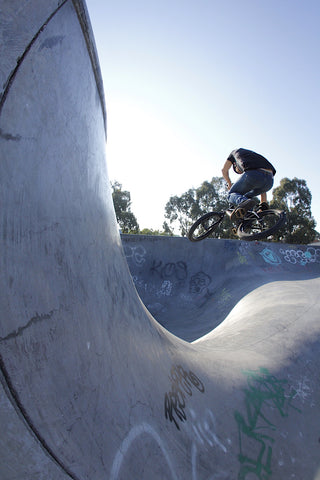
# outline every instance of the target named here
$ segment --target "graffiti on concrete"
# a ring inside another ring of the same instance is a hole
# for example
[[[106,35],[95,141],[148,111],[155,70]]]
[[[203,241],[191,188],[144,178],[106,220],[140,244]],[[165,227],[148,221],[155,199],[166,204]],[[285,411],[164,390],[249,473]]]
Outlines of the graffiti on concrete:
[[[240,264],[249,264],[254,258],[254,254],[253,254],[251,242],[241,242],[239,245],[237,253],[238,260]]]
[[[193,437],[197,444],[201,446],[206,446],[211,448],[215,446],[219,447],[225,454],[228,450],[218,437],[217,432],[216,420],[214,415],[211,410],[207,409],[201,414],[197,415],[195,411],[191,408],[189,409],[190,415],[190,419],[191,433]]]
[[[148,442],[158,447],[158,455],[164,466],[164,471],[167,470],[168,477],[164,477],[169,480],[177,480],[182,476],[178,476],[175,470],[175,461],[171,458],[172,453],[165,442],[153,426],[146,422],[142,422],[132,428],[127,435],[122,441],[116,453],[112,464],[109,478],[112,480],[118,480],[123,477],[123,472],[130,467],[130,453],[132,454],[134,444],[142,437],[149,437]],[[203,442],[207,442],[211,448],[213,443],[217,445],[226,453],[226,449],[218,439],[214,429],[215,425],[211,424],[208,427],[205,419],[201,430],[203,432],[199,438],[203,438]],[[191,463],[191,470],[192,480],[197,480],[203,477],[198,476],[199,457],[198,446],[200,442],[192,442],[190,455]],[[216,470],[213,476],[208,477],[208,480],[229,480],[230,476],[228,471],[223,471],[216,465]],[[205,411],[205,417],[209,422],[214,420],[210,411]],[[135,478],[141,478],[143,475],[143,470],[140,477],[137,471]],[[197,425],[199,429],[200,424],[198,421]]]
[[[203,271],[192,274],[188,271],[187,263],[181,260],[176,262],[168,262],[166,263],[161,260],[153,259],[149,268],[152,280],[148,282],[143,281],[138,274],[133,275],[133,280],[139,292],[151,294],[159,299],[176,295],[178,290],[181,299],[194,303],[199,307],[203,305],[212,297],[212,293],[209,289],[212,279],[208,274]],[[126,251],[127,259],[135,263],[136,266],[142,266],[145,260],[145,250],[139,250],[129,247]]]
[[[292,249],[280,249],[280,252],[283,256],[285,261],[292,264],[298,264],[304,266],[310,263],[320,263],[320,250],[313,247],[308,247],[305,251]]]
[[[204,394],[205,387],[199,378],[191,371],[187,372],[181,365],[176,365],[171,368],[171,370],[169,378],[171,382],[171,387],[170,391],[165,393],[164,404],[165,418],[174,423],[177,429],[180,430],[180,427],[177,421],[185,422],[187,418],[185,410],[186,406],[186,400],[188,396],[191,397],[193,393],[193,387],[200,392]]]
[[[148,289],[148,284],[144,281],[138,278],[140,277],[136,276],[135,274],[132,278],[136,286],[140,291],[145,291],[145,293]]]
[[[151,274],[157,274],[162,279],[174,279],[179,281],[183,281],[187,278],[188,274],[187,266],[184,261],[170,262],[164,264],[161,260],[158,261],[154,260],[151,267]]]
[[[115,456],[111,469],[110,476],[110,480],[117,480],[121,474],[121,469],[126,460],[126,456],[132,445],[137,439],[143,435],[148,436],[158,445],[159,449],[159,453],[161,453],[164,460],[170,472],[172,480],[179,480],[175,472],[173,464],[166,446],[159,435],[156,431],[150,424],[144,422],[133,427],[128,434],[124,439],[121,444]]]
[[[238,475],[238,480],[244,480],[248,477],[252,478],[253,473],[258,480],[268,480],[272,473],[272,447],[275,441],[274,434],[277,428],[274,422],[274,418],[275,412],[282,417],[288,417],[290,407],[301,413],[298,408],[294,407],[292,403],[297,391],[290,389],[286,380],[279,380],[265,368],[260,368],[259,370],[244,372],[247,377],[247,387],[243,389],[245,396],[245,414],[235,411],[234,416],[238,426],[240,449],[238,457],[240,464],[240,469]]]
[[[189,409],[188,413],[189,417],[187,422],[183,425],[183,431],[187,433],[190,437],[192,441],[191,452],[192,480],[197,480],[198,476],[198,467],[201,461],[201,455],[204,455],[204,450],[206,450],[206,456],[210,456],[214,453],[213,449],[218,451],[219,457],[222,451],[224,455],[227,454],[227,449],[218,436],[217,429],[216,419],[213,413],[210,409],[201,410],[197,414],[193,409]],[[208,480],[230,480],[230,472],[222,469],[217,465],[215,465],[215,471],[212,476],[208,477]],[[228,439],[226,443],[230,444],[232,440]],[[204,477],[199,476],[199,479]]]
[[[264,261],[272,266],[279,266],[282,262],[282,259],[286,262],[299,265],[304,266],[311,263],[320,263],[320,250],[313,247],[309,247],[304,251],[300,249],[292,249],[294,248],[282,249],[282,247],[279,251],[279,255],[270,248],[266,247],[260,253]],[[281,260],[280,255],[283,256]]]
[[[311,388],[309,379],[305,376],[300,380],[299,380],[294,383],[293,382],[293,387],[296,393],[294,398],[299,398],[300,401],[304,404],[307,400],[311,399],[310,404],[311,407],[315,407],[315,405],[312,399],[312,397],[313,389]]]
[[[280,265],[282,262],[279,256],[269,248],[264,248],[260,253],[260,254],[265,262],[271,264],[269,265],[275,266]]]
[[[191,277],[189,285],[189,289],[190,293],[195,294],[203,293],[203,292],[208,290],[208,287],[211,282],[211,277],[205,273],[201,271]]]
[[[223,288],[221,292],[219,294],[217,303],[220,306],[228,305],[232,297],[232,295],[228,289],[224,288]]]
[[[203,271],[199,271],[190,278],[189,285],[189,293],[193,302],[199,307],[201,307],[206,304],[208,300],[212,298],[212,293],[209,288],[212,280],[210,276]]]
[[[140,266],[144,264],[145,262],[145,258],[146,252],[145,248],[141,245],[131,247],[133,246],[124,245],[124,251],[126,258],[131,260],[133,261],[135,265]]]
[[[172,293],[173,285],[171,281],[169,280],[164,280],[162,283],[160,288],[158,292],[157,291],[157,296],[170,296]]]
[[[238,258],[240,264],[247,264],[248,260],[247,262],[247,257],[239,252],[237,252]]]
[[[207,303],[208,300],[212,297],[212,293],[209,289],[209,285],[211,284],[211,277],[204,272],[200,271],[191,277],[189,284],[189,292],[194,302],[200,307]]]

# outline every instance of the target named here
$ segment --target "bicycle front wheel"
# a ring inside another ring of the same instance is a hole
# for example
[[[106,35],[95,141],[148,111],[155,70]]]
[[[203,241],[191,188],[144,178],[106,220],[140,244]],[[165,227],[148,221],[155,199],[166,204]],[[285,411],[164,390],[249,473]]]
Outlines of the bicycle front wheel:
[[[189,240],[193,242],[199,241],[204,239],[214,232],[221,222],[224,216],[224,212],[209,212],[204,215],[197,220],[191,227],[187,235]]]
[[[241,223],[238,228],[237,233],[240,239],[247,240],[256,240],[269,237],[278,231],[282,227],[285,222],[285,212],[278,210],[267,210],[256,214],[252,213],[249,217],[244,219]]]

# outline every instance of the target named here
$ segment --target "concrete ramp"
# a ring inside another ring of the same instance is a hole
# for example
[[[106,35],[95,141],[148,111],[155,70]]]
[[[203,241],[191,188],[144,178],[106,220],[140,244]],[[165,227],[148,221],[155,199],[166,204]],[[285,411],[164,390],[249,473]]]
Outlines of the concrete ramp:
[[[256,288],[271,282],[285,280],[295,281],[319,277],[320,268],[320,247],[312,246],[300,246],[261,242],[246,242],[235,240],[221,240],[209,239],[195,244],[184,238],[122,235],[123,247],[136,288],[145,305],[155,318],[167,329],[174,334],[190,342],[198,339],[211,331],[222,322],[239,300]]]
[[[319,382],[319,248],[208,240],[194,245],[183,239],[134,237],[120,239],[113,209],[105,156],[105,117],[102,85],[93,38],[83,1],[0,0],[2,38],[0,120],[0,226],[1,230],[0,287],[1,322],[0,327],[1,382],[0,397],[0,480],[144,480],[163,479],[182,480],[281,479],[313,480],[320,479]],[[156,318],[151,315],[137,294],[137,290]]]

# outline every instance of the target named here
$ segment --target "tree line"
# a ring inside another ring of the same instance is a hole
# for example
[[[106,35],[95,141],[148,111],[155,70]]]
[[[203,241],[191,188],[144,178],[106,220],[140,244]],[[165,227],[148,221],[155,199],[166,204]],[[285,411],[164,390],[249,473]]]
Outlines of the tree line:
[[[165,207],[163,229],[162,231],[145,228],[140,230],[136,217],[131,211],[131,200],[130,191],[122,191],[122,185],[118,182],[112,183],[112,193],[115,211],[119,226],[123,233],[158,235],[172,235],[176,232],[185,237],[189,229],[196,219],[209,211],[218,211],[227,209],[229,205],[227,198],[227,190],[225,180],[221,177],[213,177],[211,181],[204,181],[198,188],[191,188],[179,196],[171,196]],[[319,233],[315,230],[316,224],[311,211],[311,204],[312,196],[305,180],[296,178],[284,178],[280,181],[280,185],[273,190],[272,198],[269,202],[270,207],[286,211],[287,221],[284,227],[273,237],[273,241],[300,244],[309,244],[319,237]],[[232,231],[232,223],[228,220],[222,223],[214,235],[217,238],[237,238]]]

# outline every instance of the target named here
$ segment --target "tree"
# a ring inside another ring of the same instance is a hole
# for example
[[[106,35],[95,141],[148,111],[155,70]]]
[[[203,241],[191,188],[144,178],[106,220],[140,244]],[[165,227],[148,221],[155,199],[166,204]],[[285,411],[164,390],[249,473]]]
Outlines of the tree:
[[[273,190],[273,198],[270,204],[270,208],[277,208],[285,211],[287,219],[286,223],[279,233],[275,235],[275,241],[283,241],[287,243],[306,244],[310,243],[316,238],[317,234],[315,228],[316,224],[311,213],[311,203],[312,195],[305,181],[295,177],[291,180],[287,178],[282,179],[279,186]]]
[[[131,211],[131,200],[130,191],[122,191],[122,185],[116,181],[111,184],[113,190],[112,195],[116,216],[120,228],[123,233],[139,233],[139,226],[136,219],[134,215]]]
[[[169,232],[165,230],[163,231],[146,228],[144,228],[138,233],[142,235],[160,236],[171,236],[173,235],[172,232]]]
[[[180,196],[172,196],[167,203],[165,209],[165,218],[169,220],[170,225],[179,229],[182,236],[185,236],[193,222],[202,215],[210,211],[219,211],[228,208],[227,193],[225,181],[222,177],[213,177],[211,182],[205,181],[197,188],[191,188]],[[230,222],[225,221],[216,232],[214,236],[221,238],[232,238],[231,226]],[[168,222],[166,227],[170,229]]]
[[[163,234],[168,236],[172,236],[174,235],[173,231],[170,227],[166,221],[163,224]]]
[[[165,207],[165,218],[169,220],[170,225],[174,226],[178,224],[178,227],[182,236],[185,236],[191,223],[189,218],[192,218],[192,212],[194,208],[195,200],[195,189],[191,189],[186,192],[180,197],[176,196],[170,197],[169,201]],[[168,228],[170,228],[167,222],[166,223]]]

